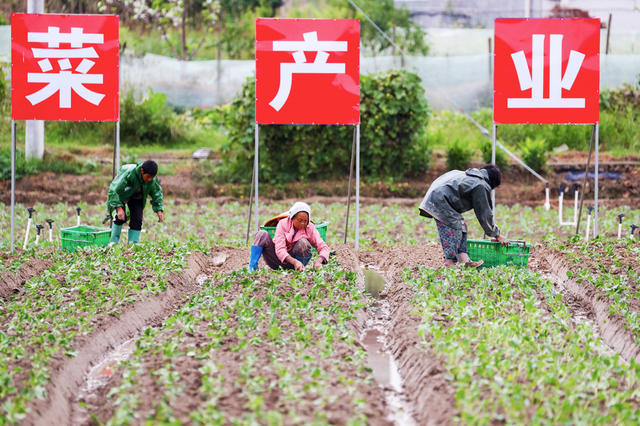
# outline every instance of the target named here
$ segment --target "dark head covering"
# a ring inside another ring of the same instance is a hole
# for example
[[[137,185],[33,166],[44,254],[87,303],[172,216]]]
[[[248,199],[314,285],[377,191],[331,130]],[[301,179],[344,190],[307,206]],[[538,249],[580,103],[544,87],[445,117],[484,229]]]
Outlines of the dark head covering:
[[[490,164],[483,167],[481,168],[487,171],[489,179],[489,184],[492,189],[494,189],[500,185],[501,183],[501,174],[500,170],[496,165]]]
[[[146,160],[142,165],[142,171],[147,174],[154,176],[156,176],[157,175],[158,167],[157,163],[152,160]]]

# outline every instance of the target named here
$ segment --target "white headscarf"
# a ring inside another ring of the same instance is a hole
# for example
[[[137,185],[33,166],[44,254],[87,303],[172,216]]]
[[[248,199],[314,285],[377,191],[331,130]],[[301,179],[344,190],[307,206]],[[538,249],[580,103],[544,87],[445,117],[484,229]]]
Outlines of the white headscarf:
[[[293,218],[297,213],[302,212],[306,212],[308,215],[310,221],[311,215],[311,209],[309,205],[303,202],[295,202],[291,208],[290,209],[288,215],[290,219],[294,219]]]

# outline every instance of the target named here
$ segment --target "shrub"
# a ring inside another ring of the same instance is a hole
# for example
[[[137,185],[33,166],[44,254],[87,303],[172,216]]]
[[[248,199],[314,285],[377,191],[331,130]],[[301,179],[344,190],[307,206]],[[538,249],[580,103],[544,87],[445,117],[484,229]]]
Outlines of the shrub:
[[[361,77],[361,174],[373,178],[378,178],[386,176],[402,177],[427,170],[430,153],[424,129],[428,120],[429,111],[419,76],[405,71],[390,71]],[[352,144],[353,126],[270,125],[260,127],[260,180],[275,183],[337,177],[348,173]],[[243,86],[242,91],[229,106],[221,108],[221,115],[229,132],[227,143],[222,146],[222,163],[216,176],[216,180],[235,181],[245,180],[251,175],[254,145],[255,99],[255,78],[250,78]]]
[[[147,143],[170,144],[183,136],[181,131],[175,124],[175,113],[166,103],[166,96],[161,93],[155,93],[150,89],[147,96],[142,102],[136,102],[133,91],[129,91],[121,97],[120,106],[120,133],[123,144],[132,145],[141,145]]]
[[[469,146],[468,142],[460,139],[456,139],[451,143],[450,143],[446,149],[446,165],[449,170],[465,170],[469,166],[473,153],[473,149]]]
[[[481,144],[482,157],[485,164],[490,164],[492,157],[492,141],[485,139]],[[505,170],[508,164],[507,154],[502,150],[496,146],[496,164],[501,170]]]
[[[24,150],[16,149],[16,179],[26,176],[37,174],[41,172],[47,172],[81,174],[90,172],[97,169],[97,163],[89,161],[83,164],[73,158],[65,157],[57,157],[45,152],[43,160],[35,159],[26,160]],[[6,180],[11,178],[11,148],[0,149],[0,180]]]
[[[521,147],[521,152],[522,160],[531,168],[538,172],[542,172],[546,168],[547,154],[547,146],[544,139],[536,139],[526,138]]]
[[[11,101],[10,98],[10,91],[9,82],[5,74],[4,67],[4,63],[0,62],[0,112],[3,113],[9,109]]]

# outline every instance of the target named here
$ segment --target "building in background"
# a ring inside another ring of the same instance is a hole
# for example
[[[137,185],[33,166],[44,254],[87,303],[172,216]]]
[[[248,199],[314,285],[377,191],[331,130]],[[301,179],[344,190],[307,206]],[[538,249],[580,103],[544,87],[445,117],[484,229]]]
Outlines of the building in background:
[[[403,6],[409,9],[414,20],[425,28],[442,27],[493,28],[494,18],[527,17],[535,18],[556,16],[561,17],[585,17],[585,12],[588,17],[600,18],[605,27],[611,13],[612,17],[612,28],[619,30],[632,31],[637,30],[640,22],[640,0],[480,0],[395,0],[396,6]]]

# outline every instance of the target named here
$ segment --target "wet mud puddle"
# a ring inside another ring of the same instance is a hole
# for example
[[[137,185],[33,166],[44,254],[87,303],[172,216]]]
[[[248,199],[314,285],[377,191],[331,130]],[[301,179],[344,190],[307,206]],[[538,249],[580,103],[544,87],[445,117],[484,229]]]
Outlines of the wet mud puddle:
[[[386,349],[387,335],[386,327],[390,319],[390,308],[387,300],[378,296],[384,290],[385,280],[379,273],[371,269],[364,269],[366,291],[376,299],[371,308],[372,314],[366,323],[360,339],[367,353],[367,364],[372,370],[374,378],[383,389],[388,408],[387,419],[397,425],[416,425],[411,413],[411,409],[404,395],[403,382],[398,370],[397,364],[391,353]]]
[[[116,371],[121,361],[127,360],[135,348],[137,337],[126,341],[122,344],[110,352],[89,371],[81,388],[76,398],[76,402],[73,406],[71,425],[86,425],[91,423],[91,418],[90,414],[85,408],[77,403],[81,401],[89,405],[94,406],[98,403],[98,390],[106,385],[114,372]]]

